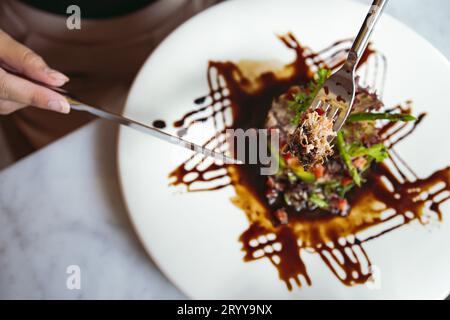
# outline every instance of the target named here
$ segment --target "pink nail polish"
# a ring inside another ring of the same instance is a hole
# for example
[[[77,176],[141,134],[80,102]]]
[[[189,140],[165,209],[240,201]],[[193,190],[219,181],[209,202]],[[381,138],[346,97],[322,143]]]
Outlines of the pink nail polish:
[[[60,83],[65,83],[69,81],[69,78],[63,74],[53,69],[48,68],[47,70],[46,68],[46,73],[54,80]]]
[[[54,111],[66,114],[70,112],[70,106],[67,101],[63,100],[51,100],[50,102],[49,100],[48,107],[49,109]]]

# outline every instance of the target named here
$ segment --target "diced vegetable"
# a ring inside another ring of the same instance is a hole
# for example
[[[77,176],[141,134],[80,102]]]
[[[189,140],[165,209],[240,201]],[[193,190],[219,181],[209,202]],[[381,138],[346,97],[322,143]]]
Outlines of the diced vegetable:
[[[315,176],[315,178],[319,179],[319,178],[323,177],[325,169],[323,165],[317,165],[312,168],[312,171]]]
[[[297,166],[291,168],[297,177],[306,182],[312,183],[316,180],[316,176],[312,173],[304,170],[302,166]]]
[[[315,174],[305,171],[298,161],[298,159],[294,157],[285,157],[289,160],[286,161],[285,158],[270,145],[270,149],[272,154],[274,154],[275,159],[279,165],[279,173],[289,167],[296,177],[306,182],[311,183],[315,181]],[[288,179],[292,181],[293,177],[288,175]]]
[[[341,182],[341,184],[344,188],[345,187],[351,184],[353,180],[351,178],[345,177],[344,177]]]
[[[334,197],[331,201],[331,205],[332,209],[334,209],[342,215],[347,215],[349,207],[348,202],[346,199],[339,197]]]
[[[362,170],[364,170],[363,169],[367,163],[367,160],[363,157],[358,157],[352,160],[353,164],[357,169]]]

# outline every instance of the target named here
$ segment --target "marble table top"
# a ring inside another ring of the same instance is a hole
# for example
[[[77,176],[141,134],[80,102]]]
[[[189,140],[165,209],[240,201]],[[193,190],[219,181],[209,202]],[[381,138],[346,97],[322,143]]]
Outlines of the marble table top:
[[[116,126],[99,120],[90,124],[5,170],[0,175],[0,299],[11,298],[38,299],[176,299],[185,297],[161,273],[146,254],[134,233],[125,210],[118,185],[115,161],[115,146]],[[66,286],[73,271],[70,266],[79,266],[81,289]]]
[[[0,172],[0,299],[53,299],[181,299],[187,297],[166,279],[145,252],[132,229],[118,186],[115,153],[116,126],[97,120],[62,139]],[[419,0],[396,0],[389,3],[387,12],[407,24],[425,37],[450,58],[450,44],[447,37],[450,32],[450,20],[447,16],[450,11],[450,0],[423,1]],[[370,5],[372,0],[357,0]]]

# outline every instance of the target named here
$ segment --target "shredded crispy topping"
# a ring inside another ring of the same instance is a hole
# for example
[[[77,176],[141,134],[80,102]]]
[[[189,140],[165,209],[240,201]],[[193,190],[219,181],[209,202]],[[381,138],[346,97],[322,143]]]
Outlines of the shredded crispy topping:
[[[321,115],[315,110],[306,112],[303,120],[288,139],[289,151],[299,158],[304,167],[307,168],[323,163],[325,159],[333,154],[333,149],[330,143],[331,138],[335,137],[336,134],[333,130],[333,122],[325,116]]]

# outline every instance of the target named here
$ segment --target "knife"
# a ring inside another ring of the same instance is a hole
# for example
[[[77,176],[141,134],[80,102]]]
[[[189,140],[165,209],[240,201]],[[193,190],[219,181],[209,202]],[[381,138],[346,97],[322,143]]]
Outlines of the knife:
[[[166,142],[186,148],[195,152],[200,153],[208,157],[212,157],[227,164],[241,164],[242,162],[236,159],[234,159],[224,154],[201,146],[165,132],[154,127],[150,126],[144,124],[115,113],[97,108],[83,103],[67,95],[64,90],[57,88],[49,88],[64,95],[68,101],[71,107],[71,109],[79,111],[86,112],[103,119],[114,122],[152,136]]]
[[[67,99],[72,109],[75,110],[89,113],[99,118],[114,122],[124,126],[132,128],[143,133],[154,137],[174,145],[180,146],[193,151],[204,155],[208,157],[212,157],[227,164],[242,164],[242,161],[227,156],[223,153],[217,152],[199,145],[170,134],[151,126],[136,121],[115,113],[94,107],[83,103],[79,101],[62,88],[50,86],[41,82],[30,78],[11,69],[6,66],[1,66],[10,73],[61,94]]]

